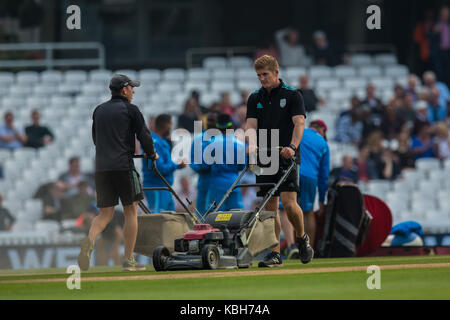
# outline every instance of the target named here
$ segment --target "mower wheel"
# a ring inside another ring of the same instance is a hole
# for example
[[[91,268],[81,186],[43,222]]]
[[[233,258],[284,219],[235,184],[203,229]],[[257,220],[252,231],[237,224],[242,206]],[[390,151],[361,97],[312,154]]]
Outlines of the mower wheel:
[[[166,260],[170,257],[170,253],[168,249],[163,246],[159,246],[154,249],[153,254],[153,265],[155,270],[158,271],[162,271],[165,269],[164,267]]]
[[[202,252],[202,262],[205,269],[215,269],[217,268],[219,264],[220,256],[219,252],[216,246],[212,244],[208,244],[203,247]]]

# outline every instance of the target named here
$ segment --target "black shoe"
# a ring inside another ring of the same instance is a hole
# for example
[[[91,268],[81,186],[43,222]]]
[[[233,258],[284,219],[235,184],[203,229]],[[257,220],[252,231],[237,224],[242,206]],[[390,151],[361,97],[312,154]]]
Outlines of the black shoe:
[[[268,268],[275,267],[279,267],[283,265],[282,262],[282,260],[280,254],[276,252],[272,252],[268,254],[264,260],[264,261],[259,262],[258,267],[270,267]]]
[[[309,242],[309,237],[306,233],[302,238],[297,238],[296,240],[299,251],[299,257],[302,263],[305,264],[309,263],[313,258],[314,254],[314,251]]]

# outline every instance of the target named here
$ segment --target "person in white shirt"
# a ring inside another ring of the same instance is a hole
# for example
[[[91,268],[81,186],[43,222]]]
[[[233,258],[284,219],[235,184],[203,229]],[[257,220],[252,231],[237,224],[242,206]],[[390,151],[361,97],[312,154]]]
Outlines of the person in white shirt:
[[[435,129],[436,139],[437,151],[437,155],[440,160],[450,159],[450,142],[449,131],[447,125],[443,122],[436,124]]]
[[[299,44],[299,35],[297,31],[290,28],[286,28],[276,32],[275,36],[277,44],[280,54],[280,64],[285,67],[304,66],[307,60],[304,47]]]

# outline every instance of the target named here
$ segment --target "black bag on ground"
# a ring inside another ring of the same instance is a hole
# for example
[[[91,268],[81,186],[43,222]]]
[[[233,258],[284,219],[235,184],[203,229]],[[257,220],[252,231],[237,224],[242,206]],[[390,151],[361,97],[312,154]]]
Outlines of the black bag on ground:
[[[372,216],[364,209],[364,199],[360,190],[356,184],[349,182],[337,182],[328,190],[328,201],[323,235],[319,243],[319,251],[320,257],[355,257],[357,246],[363,242],[366,234],[367,234]]]

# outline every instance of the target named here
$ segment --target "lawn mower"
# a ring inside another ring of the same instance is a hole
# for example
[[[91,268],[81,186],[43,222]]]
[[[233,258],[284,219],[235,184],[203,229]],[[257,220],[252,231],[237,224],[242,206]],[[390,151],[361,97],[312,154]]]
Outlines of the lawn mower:
[[[137,203],[144,214],[138,214],[138,232],[134,252],[147,256],[151,258],[156,247],[162,245],[173,251],[174,240],[183,236],[187,232],[192,229],[194,225],[202,222],[196,216],[185,204],[170,185],[161,174],[157,168],[155,161],[152,161],[152,169],[161,180],[166,187],[157,187],[143,188],[144,191],[169,191],[180,204],[184,208],[185,212],[164,211],[160,213],[152,213],[142,200]],[[135,155],[134,158],[143,158],[143,155]],[[147,166],[150,164],[147,160]]]
[[[275,212],[262,210],[279,187],[285,180],[296,165],[294,158],[287,169],[285,169],[277,183],[242,184],[237,184],[249,169],[255,172],[249,162],[227,191],[217,206],[215,200],[205,214],[202,223],[194,225],[193,229],[174,241],[175,252],[171,253],[170,249],[163,245],[156,247],[153,253],[153,265],[156,271],[175,270],[241,268],[247,268],[251,266],[253,258],[263,251],[273,248],[279,243],[275,233]],[[252,211],[237,209],[226,211],[218,211],[234,189],[246,187],[271,187],[263,199],[259,207]]]

